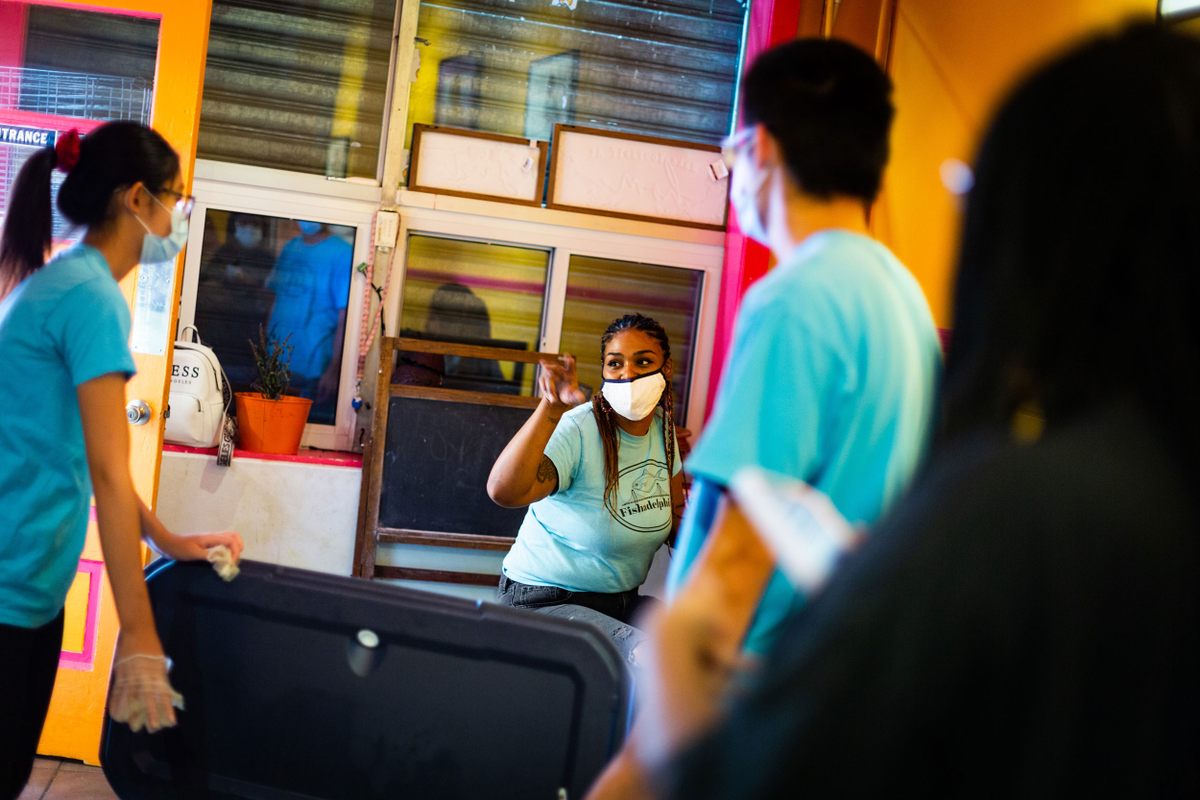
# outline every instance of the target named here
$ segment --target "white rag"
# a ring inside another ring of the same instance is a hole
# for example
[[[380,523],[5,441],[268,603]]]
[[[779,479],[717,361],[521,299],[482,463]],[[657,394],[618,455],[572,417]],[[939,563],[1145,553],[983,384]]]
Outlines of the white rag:
[[[207,560],[212,564],[217,574],[226,582],[232,581],[238,575],[240,570],[233,560],[232,552],[226,545],[219,545],[208,549],[207,554]]]

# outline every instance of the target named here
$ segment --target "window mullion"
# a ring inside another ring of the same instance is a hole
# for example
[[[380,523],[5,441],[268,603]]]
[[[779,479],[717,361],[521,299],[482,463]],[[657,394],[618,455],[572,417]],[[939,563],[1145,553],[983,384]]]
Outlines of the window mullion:
[[[408,119],[410,94],[414,81],[414,66],[419,64],[417,34],[420,6],[419,0],[400,0],[400,6],[396,37],[393,45],[394,70],[392,74],[390,104],[385,141],[385,152],[382,175],[383,203],[389,207],[396,202],[396,193],[399,187],[405,183],[404,172],[407,168],[409,152],[405,145],[409,127]]]
[[[569,250],[559,247],[554,250],[547,283],[541,342],[539,348],[542,352],[558,352],[561,341],[563,317],[567,288],[569,265],[571,254]]]

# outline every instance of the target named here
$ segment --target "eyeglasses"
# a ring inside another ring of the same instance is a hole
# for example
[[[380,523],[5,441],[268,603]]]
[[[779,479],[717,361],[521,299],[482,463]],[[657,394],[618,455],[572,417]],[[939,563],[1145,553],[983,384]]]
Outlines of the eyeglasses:
[[[751,141],[758,126],[751,125],[723,139],[720,146],[722,158],[727,168],[733,170],[739,151]]]
[[[176,197],[175,209],[179,210],[183,213],[185,217],[190,217],[195,205],[196,200],[194,196],[181,193],[169,188],[162,188],[160,192],[172,195]]]

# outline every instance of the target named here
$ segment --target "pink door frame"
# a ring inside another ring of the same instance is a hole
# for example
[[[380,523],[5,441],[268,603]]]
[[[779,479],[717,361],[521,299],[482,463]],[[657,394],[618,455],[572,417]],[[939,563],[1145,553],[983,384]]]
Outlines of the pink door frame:
[[[725,248],[706,407],[711,412],[716,392],[732,340],[733,326],[740,303],[748,288],[768,271],[770,254],[765,247],[744,236],[737,224],[736,216],[731,207],[725,239]],[[750,7],[743,66],[743,73],[759,54],[775,45],[796,37],[799,28],[802,0],[752,0]]]

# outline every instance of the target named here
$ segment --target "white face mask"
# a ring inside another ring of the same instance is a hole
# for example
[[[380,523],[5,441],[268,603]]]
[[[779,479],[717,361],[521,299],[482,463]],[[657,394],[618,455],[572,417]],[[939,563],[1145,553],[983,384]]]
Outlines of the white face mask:
[[[764,245],[768,245],[766,223],[759,209],[759,200],[768,181],[768,172],[755,167],[746,160],[739,164],[732,170],[730,189],[730,201],[736,213],[738,226],[744,235]]]
[[[661,370],[626,380],[604,380],[601,389],[602,395],[615,412],[629,421],[640,421],[649,416],[658,404],[667,385]]]

